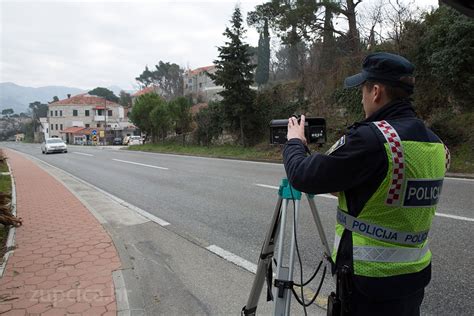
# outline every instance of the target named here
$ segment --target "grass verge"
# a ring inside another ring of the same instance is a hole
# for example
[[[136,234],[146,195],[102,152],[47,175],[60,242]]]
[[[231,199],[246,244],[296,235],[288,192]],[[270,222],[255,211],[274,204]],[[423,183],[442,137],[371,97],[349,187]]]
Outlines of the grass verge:
[[[3,260],[3,256],[6,251],[6,242],[9,228],[5,226],[2,224],[0,224],[0,262],[4,261]],[[4,193],[8,193],[11,194],[11,180],[10,175],[0,175],[0,192]],[[0,161],[0,172],[8,172],[8,166],[5,161]],[[0,150],[0,155],[2,155],[2,153]]]
[[[128,146],[128,150],[139,151],[163,153],[181,154],[186,155],[221,158],[230,158],[246,160],[269,161],[281,161],[281,147],[272,147],[263,145],[259,145],[254,147],[246,147],[231,145],[223,145],[217,146],[217,145],[206,147],[207,146],[188,145],[184,146],[174,143],[162,143],[160,144],[149,144]]]
[[[451,163],[450,172],[459,173],[470,173],[474,174],[474,149],[468,142],[462,145],[452,149],[451,152],[452,159]]]

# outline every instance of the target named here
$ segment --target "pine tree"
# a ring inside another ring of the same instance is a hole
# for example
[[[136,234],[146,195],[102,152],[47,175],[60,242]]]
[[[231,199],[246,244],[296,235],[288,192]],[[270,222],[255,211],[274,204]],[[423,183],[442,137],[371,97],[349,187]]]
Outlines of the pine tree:
[[[218,48],[219,53],[218,60],[215,60],[216,70],[215,74],[209,74],[216,84],[224,87],[223,91],[219,93],[223,98],[222,103],[224,110],[224,117],[229,129],[233,132],[240,132],[240,140],[243,145],[247,144],[246,137],[250,137],[246,132],[252,130],[252,115],[254,112],[254,105],[255,93],[250,87],[253,82],[253,76],[252,72],[255,66],[250,63],[249,45],[242,42],[245,32],[246,32],[242,24],[242,17],[240,9],[236,7],[231,20],[231,26],[226,28],[223,34],[229,39],[224,46]]]
[[[269,76],[270,51],[270,39],[268,29],[268,20],[265,20],[263,30],[260,34],[259,42],[258,47],[258,62],[256,70],[256,75],[255,79],[256,83],[260,86],[265,84],[268,82]]]

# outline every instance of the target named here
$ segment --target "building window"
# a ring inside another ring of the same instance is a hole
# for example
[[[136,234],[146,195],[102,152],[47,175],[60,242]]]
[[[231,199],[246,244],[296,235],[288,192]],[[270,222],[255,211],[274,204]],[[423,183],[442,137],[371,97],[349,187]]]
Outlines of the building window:
[[[55,124],[55,130],[58,130],[58,124]]]
[[[103,110],[102,109],[98,109],[97,111],[97,115],[100,116],[104,115],[103,112]]]
[[[50,117],[53,117],[53,111],[50,111]]]
[[[62,111],[61,109],[60,111],[60,116],[62,117],[63,116]]]
[[[63,130],[63,124],[60,124],[60,130]]]
[[[55,116],[58,116],[58,111],[56,109],[55,113]]]
[[[85,110],[85,116],[89,116],[89,110]]]
[[[78,110],[73,110],[73,116],[78,116]]]
[[[199,83],[199,88],[202,88],[202,83]]]
[[[54,124],[51,124],[51,128],[50,128],[52,132],[54,129]]]
[[[88,128],[90,127],[90,124],[85,124],[85,127]]]
[[[112,110],[108,110],[108,115],[110,118],[113,114],[113,111]]]
[[[100,124],[97,124],[97,128],[100,128]]]

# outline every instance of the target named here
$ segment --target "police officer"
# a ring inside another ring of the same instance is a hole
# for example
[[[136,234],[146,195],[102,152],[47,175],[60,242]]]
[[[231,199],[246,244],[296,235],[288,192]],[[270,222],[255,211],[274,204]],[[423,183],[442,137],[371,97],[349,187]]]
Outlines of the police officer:
[[[416,117],[410,97],[414,89],[413,65],[403,57],[387,53],[376,53],[366,56],[360,73],[345,79],[345,88],[361,87],[365,119],[349,127],[348,132],[325,154],[306,155],[303,115],[299,124],[295,117],[289,119],[287,141],[283,155],[288,179],[292,186],[303,192],[316,194],[338,192],[337,220],[333,255],[333,273],[337,273],[337,293],[329,299],[338,315],[419,315],[425,288],[431,279],[431,255],[428,242],[428,235],[449,161],[449,153],[441,140]]]

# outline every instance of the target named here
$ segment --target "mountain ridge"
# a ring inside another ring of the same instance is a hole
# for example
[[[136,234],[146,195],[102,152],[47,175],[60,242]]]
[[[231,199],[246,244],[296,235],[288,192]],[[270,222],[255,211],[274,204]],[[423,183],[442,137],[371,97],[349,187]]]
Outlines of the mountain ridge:
[[[67,94],[75,95],[92,90],[92,89],[85,90],[80,88],[71,87],[54,85],[39,87],[32,87],[22,86],[12,82],[0,82],[0,113],[2,109],[12,108],[16,114],[23,112],[27,112],[30,103],[37,101],[48,104],[47,103],[52,101],[54,96],[57,96],[60,100],[67,98]],[[115,85],[106,88],[114,92],[118,97],[121,88]]]

